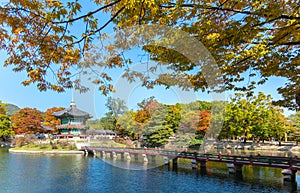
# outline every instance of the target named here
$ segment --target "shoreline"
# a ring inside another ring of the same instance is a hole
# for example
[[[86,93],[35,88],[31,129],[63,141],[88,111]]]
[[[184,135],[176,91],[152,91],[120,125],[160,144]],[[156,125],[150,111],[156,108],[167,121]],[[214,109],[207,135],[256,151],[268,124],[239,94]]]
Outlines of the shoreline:
[[[249,142],[245,143],[241,142],[226,141],[216,142],[209,144],[207,144],[210,150],[218,150],[237,151],[272,151],[283,152],[300,153],[300,147],[299,145],[295,145],[290,142],[288,143],[284,142],[279,146],[278,144],[274,143],[257,143]]]
[[[45,151],[35,150],[37,151],[31,150],[20,150],[8,149],[9,153],[17,153],[32,154],[82,154],[83,156],[84,152],[82,151],[78,151],[80,150],[74,151],[76,150],[66,151]]]

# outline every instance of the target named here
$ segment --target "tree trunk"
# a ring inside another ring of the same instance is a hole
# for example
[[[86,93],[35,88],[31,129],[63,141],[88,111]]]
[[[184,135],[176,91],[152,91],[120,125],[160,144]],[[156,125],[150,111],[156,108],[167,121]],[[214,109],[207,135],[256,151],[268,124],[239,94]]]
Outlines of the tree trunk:
[[[247,132],[245,132],[244,140],[243,143],[246,143],[247,139],[246,140]]]

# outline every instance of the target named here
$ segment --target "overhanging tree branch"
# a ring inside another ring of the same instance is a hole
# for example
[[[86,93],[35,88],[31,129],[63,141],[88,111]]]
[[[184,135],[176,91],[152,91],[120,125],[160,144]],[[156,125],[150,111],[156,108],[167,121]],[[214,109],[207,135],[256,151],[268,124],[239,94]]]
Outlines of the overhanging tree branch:
[[[125,7],[122,7],[119,11],[114,14],[113,17],[112,17],[102,26],[96,30],[90,32],[83,37],[77,41],[76,42],[72,42],[72,44],[68,44],[68,45],[72,45],[77,44],[81,42],[88,37],[95,34],[96,33],[100,32],[102,30],[108,25],[123,11]]]
[[[86,14],[79,17],[68,20],[56,22],[52,22],[52,23],[57,24],[68,23],[76,21],[82,19],[86,17],[88,17],[97,13],[109,7],[113,6],[121,1],[122,0],[118,0],[116,1],[106,5],[99,8],[94,11],[89,12]]]
[[[225,11],[242,14],[249,15],[265,16],[264,15],[264,13],[258,12],[254,12],[242,10],[235,9],[229,8],[218,7],[201,5],[193,4],[183,4],[179,6],[181,7],[190,8],[206,9],[211,10]],[[299,16],[291,16],[283,14],[276,18],[277,19],[290,19],[288,20],[294,19],[299,20],[300,18]],[[174,8],[177,6],[176,3],[170,3],[166,5],[163,4],[159,6],[162,8]],[[272,15],[269,15],[269,17],[272,17]]]

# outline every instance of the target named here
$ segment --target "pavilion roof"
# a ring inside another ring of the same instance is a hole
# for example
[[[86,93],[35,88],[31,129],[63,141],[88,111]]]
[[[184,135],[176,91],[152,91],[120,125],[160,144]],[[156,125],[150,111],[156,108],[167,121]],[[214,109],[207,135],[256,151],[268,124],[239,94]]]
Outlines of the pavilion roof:
[[[61,111],[55,112],[52,114],[53,116],[61,118],[62,117],[80,117],[88,119],[93,117],[88,113],[77,108],[75,103],[76,102],[72,101],[70,107],[65,109]]]
[[[50,127],[45,125],[41,124],[41,127],[46,131],[52,131],[54,129]]]

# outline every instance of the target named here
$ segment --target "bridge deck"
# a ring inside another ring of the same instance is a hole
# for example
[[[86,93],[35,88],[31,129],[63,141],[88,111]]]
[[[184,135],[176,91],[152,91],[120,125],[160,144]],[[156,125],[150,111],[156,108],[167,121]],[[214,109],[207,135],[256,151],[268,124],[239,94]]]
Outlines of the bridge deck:
[[[216,154],[193,152],[184,152],[176,151],[161,149],[135,148],[125,148],[103,147],[82,147],[81,150],[94,151],[110,153],[114,152],[117,153],[141,154],[152,156],[163,156],[168,157],[172,159],[177,158],[190,159],[194,159],[199,162],[203,162],[210,161],[228,163],[239,165],[249,165],[258,166],[279,168],[283,169],[300,170],[300,159],[297,157],[287,157],[267,156],[255,155],[257,156],[249,155],[251,156],[234,155]]]

